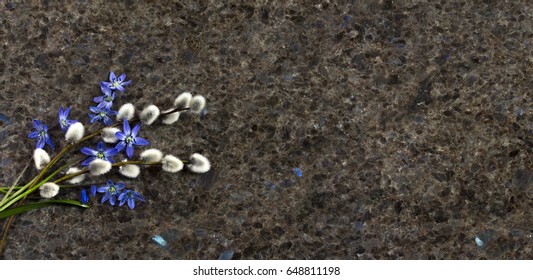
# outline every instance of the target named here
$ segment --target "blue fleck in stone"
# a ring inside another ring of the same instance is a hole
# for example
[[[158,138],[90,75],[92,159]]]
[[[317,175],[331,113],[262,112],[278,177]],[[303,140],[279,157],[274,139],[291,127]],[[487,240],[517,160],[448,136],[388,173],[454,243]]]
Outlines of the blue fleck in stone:
[[[220,254],[219,258],[217,259],[220,260],[231,260],[234,254],[234,251],[232,249],[228,249],[226,250]]]
[[[360,222],[358,221],[356,222],[355,222],[354,226],[355,230],[360,231],[362,231],[364,227],[364,222]]]
[[[489,241],[490,241],[495,237],[496,233],[494,230],[490,229],[481,232],[476,235],[474,240],[477,246],[481,249],[485,247]]]
[[[160,235],[156,235],[152,237],[152,240],[156,242],[159,246],[164,247],[168,244],[165,239],[161,236]]]
[[[5,115],[1,113],[0,114],[0,126],[9,125],[11,123],[10,118]]]
[[[478,236],[475,237],[475,242],[478,247],[483,247],[485,244],[483,240]]]
[[[293,170],[295,173],[297,177],[302,177],[302,170],[301,172],[300,168],[293,168]]]
[[[269,181],[265,183],[265,186],[271,189],[275,189],[276,188],[276,184],[275,184],[270,181]]]

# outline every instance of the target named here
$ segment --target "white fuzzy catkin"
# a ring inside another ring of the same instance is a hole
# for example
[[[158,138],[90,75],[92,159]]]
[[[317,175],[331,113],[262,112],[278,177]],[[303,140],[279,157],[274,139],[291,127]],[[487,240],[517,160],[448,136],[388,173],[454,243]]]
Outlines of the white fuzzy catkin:
[[[190,104],[192,98],[192,94],[189,92],[183,92],[175,99],[174,104],[175,107],[181,109],[188,108]]]
[[[39,187],[41,197],[47,198],[51,198],[57,195],[59,191],[59,187],[58,185],[54,183],[49,182],[44,184]]]
[[[87,174],[81,174],[81,175],[74,177],[68,180],[67,183],[72,184],[77,184],[81,182],[85,179],[86,175]],[[76,167],[71,167],[66,173],[67,175],[70,174],[76,173],[82,170]]]
[[[202,96],[201,95],[197,95],[192,98],[190,104],[190,111],[193,113],[199,114],[205,107],[206,103],[206,99]]]
[[[178,172],[182,170],[184,165],[182,161],[176,157],[171,155],[166,155],[162,160],[162,169],[167,172],[174,173]]]
[[[129,103],[122,105],[119,109],[117,115],[117,121],[123,121],[123,119],[131,120],[134,117],[135,113],[135,108],[133,104]]]
[[[108,161],[101,159],[96,158],[89,165],[89,170],[91,175],[96,176],[102,175],[110,171],[112,167],[112,164]]]
[[[204,173],[209,171],[211,166],[209,160],[204,156],[200,154],[196,153],[190,157],[190,161],[191,163],[187,165],[187,168],[191,171],[195,173]]]
[[[119,171],[120,174],[126,177],[130,178],[134,178],[138,177],[140,173],[140,169],[139,166],[131,164],[125,164],[127,165],[120,166]]]
[[[141,159],[146,162],[159,162],[162,160],[163,156],[162,152],[160,150],[156,149],[150,149],[143,151],[140,155]]]
[[[180,112],[175,112],[170,114],[164,115],[163,114],[162,120],[163,124],[169,125],[172,124],[178,120],[180,115]],[[174,109],[167,110],[162,113],[164,114],[167,112],[169,112],[175,109],[173,108]]]
[[[101,136],[102,134],[102,140],[106,143],[114,143],[118,142],[118,139],[116,137],[116,132],[120,131],[118,128],[114,127],[105,127],[102,131]]]
[[[34,152],[33,156],[35,164],[37,170],[40,170],[44,168],[50,161],[51,160],[50,157],[47,152],[40,148],[38,148],[34,150]]]
[[[73,143],[78,141],[83,138],[84,134],[84,127],[82,123],[78,122],[74,123],[75,124],[70,125],[65,135],[65,138],[67,142]]]
[[[143,123],[147,125],[151,125],[159,116],[160,115],[160,111],[158,107],[154,105],[150,105],[145,108],[144,108],[140,114],[140,118]]]

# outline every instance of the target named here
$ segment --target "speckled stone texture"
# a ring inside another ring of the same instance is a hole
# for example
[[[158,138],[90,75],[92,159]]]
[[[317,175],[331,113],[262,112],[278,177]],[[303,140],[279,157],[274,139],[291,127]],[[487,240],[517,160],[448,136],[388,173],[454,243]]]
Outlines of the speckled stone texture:
[[[99,82],[106,79],[109,71],[125,72],[134,82],[118,100],[119,105],[130,101],[140,108],[152,103],[164,108],[183,90],[204,95],[208,101],[206,116],[183,116],[177,124],[144,126],[140,134],[151,141],[151,146],[184,158],[199,151],[212,160],[213,170],[201,176],[188,173],[171,174],[155,169],[143,169],[140,179],[124,181],[142,193],[148,201],[133,211],[91,201],[91,209],[50,207],[19,215],[14,221],[3,257],[7,259],[217,259],[223,252],[234,259],[533,259],[533,92],[533,2],[524,1],[367,1],[308,1],[304,4],[266,1],[191,1],[146,3],[110,1],[69,1],[68,6],[51,1],[0,1],[0,150],[0,183],[9,184],[30,160],[34,142],[27,139],[34,117],[54,125],[59,106],[72,106],[72,116],[86,123],[93,96],[99,95]],[[151,239],[158,234],[168,242],[162,247]],[[58,147],[64,145],[58,132],[52,134]],[[303,176],[298,177],[293,169],[300,168]],[[36,171],[32,171],[22,179],[29,180]]]

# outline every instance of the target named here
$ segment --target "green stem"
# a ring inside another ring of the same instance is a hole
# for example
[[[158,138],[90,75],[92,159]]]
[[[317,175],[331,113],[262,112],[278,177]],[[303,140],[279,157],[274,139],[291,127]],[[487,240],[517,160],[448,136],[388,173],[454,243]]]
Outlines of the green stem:
[[[32,203],[16,207],[0,212],[0,219],[2,219],[21,213],[31,210],[40,208],[51,205],[58,204],[77,206],[86,208],[90,207],[76,200],[48,200],[40,202]]]
[[[47,182],[56,175],[64,169],[70,166],[71,165],[67,164],[59,168],[47,177],[41,181],[37,183],[35,183],[35,179],[33,180],[29,183],[30,187],[25,187],[20,189],[16,192],[12,196],[8,201],[3,202],[0,206],[0,212],[4,211],[5,209],[20,199],[25,197],[33,192],[42,185]]]

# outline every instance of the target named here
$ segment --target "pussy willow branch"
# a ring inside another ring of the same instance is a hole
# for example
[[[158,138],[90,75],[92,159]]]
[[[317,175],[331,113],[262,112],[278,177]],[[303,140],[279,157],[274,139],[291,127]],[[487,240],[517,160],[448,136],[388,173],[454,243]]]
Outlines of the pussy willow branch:
[[[43,184],[45,183],[62,170],[68,166],[66,165],[53,172],[52,175],[48,176],[45,180],[41,180],[50,168],[54,166],[61,158],[64,155],[69,151],[80,144],[97,136],[101,135],[104,128],[109,127],[115,127],[123,124],[123,121],[118,121],[110,126],[103,127],[92,133],[82,138],[78,141],[67,145],[56,155],[51,160],[39,173],[37,176],[28,183],[20,188],[13,194],[9,196],[9,191],[0,202],[0,211],[5,209],[17,201],[31,193]],[[67,175],[55,181],[55,182],[59,182],[87,173],[89,170],[84,170],[79,172]],[[148,163],[139,161],[117,163],[113,166],[121,166],[127,164],[152,165],[159,164],[162,163]],[[183,108],[179,109],[177,108],[167,112],[161,113],[161,116],[169,115],[173,113],[186,111],[190,108]],[[140,118],[133,118],[132,123],[140,122]]]
[[[137,160],[139,161],[128,161],[120,162],[112,164],[112,167],[118,167],[130,164],[139,165],[144,165],[155,166],[162,165],[162,163],[160,162],[148,162]],[[78,172],[66,175],[54,181],[52,182],[56,184],[57,184],[64,181],[90,172],[89,169],[85,169]],[[182,161],[184,165],[189,164],[190,164],[190,160],[182,160]]]

